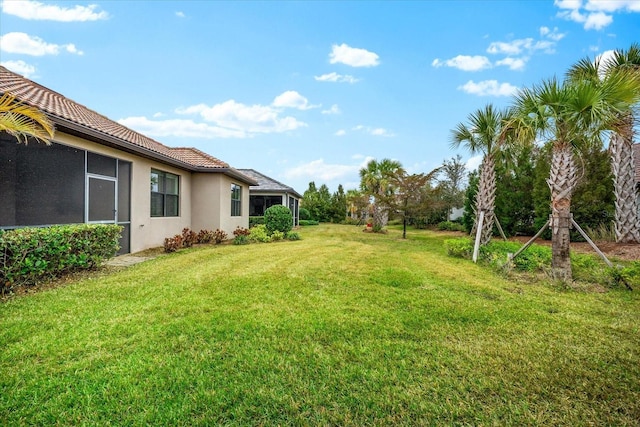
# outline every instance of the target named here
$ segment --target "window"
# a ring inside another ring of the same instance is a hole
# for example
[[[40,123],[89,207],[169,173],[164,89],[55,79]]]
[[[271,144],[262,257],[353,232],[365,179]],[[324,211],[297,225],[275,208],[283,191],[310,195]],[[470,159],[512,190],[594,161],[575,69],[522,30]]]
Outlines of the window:
[[[231,216],[241,216],[242,214],[241,204],[242,194],[242,187],[236,184],[231,184]]]
[[[173,174],[152,169],[151,172],[151,217],[170,217],[179,215],[179,176]]]

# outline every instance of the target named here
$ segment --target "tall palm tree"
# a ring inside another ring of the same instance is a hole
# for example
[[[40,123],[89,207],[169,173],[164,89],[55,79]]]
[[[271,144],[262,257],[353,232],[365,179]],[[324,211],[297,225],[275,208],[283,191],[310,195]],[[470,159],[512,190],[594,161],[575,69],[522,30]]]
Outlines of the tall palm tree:
[[[18,142],[27,144],[29,138],[31,137],[48,145],[54,134],[54,125],[44,112],[34,107],[25,104],[16,100],[15,96],[9,93],[5,93],[0,96],[0,131],[4,131],[17,138]]]
[[[483,108],[476,111],[468,116],[468,124],[459,123],[452,132],[451,141],[451,147],[457,148],[463,145],[473,154],[482,153],[483,158],[479,171],[479,186],[475,202],[476,217],[473,228],[472,234],[476,234],[480,212],[484,215],[481,234],[481,244],[487,244],[491,238],[495,217],[494,212],[495,202],[496,180],[495,168],[496,158],[506,138],[505,126],[507,122],[508,115],[507,111],[499,111],[489,104]]]
[[[615,208],[615,234],[617,242],[626,243],[640,243],[640,223],[635,186],[635,169],[633,143],[634,110],[630,109],[620,112],[618,116],[619,124],[619,131],[612,132],[609,147],[614,182]],[[613,74],[626,73],[631,79],[640,77],[640,44],[635,43],[627,51],[621,50],[616,50],[611,58],[604,60],[597,59],[593,62],[587,58],[581,60],[570,68],[567,75],[573,79],[591,79],[598,82],[611,78]]]
[[[572,278],[570,252],[571,198],[577,184],[579,171],[574,156],[581,148],[593,143],[601,143],[600,137],[603,130],[618,130],[620,125],[617,114],[627,108],[635,99],[632,82],[621,75],[616,75],[599,83],[589,79],[568,79],[561,83],[554,79],[546,80],[530,89],[524,89],[515,97],[513,125],[520,139],[528,140],[541,139],[552,146],[552,158],[548,182],[551,192],[552,264],[552,273],[555,279],[569,282]]]
[[[361,190],[367,194],[372,200],[373,220],[374,227],[383,227],[387,224],[388,218],[388,208],[383,201],[385,194],[389,194],[392,190],[390,183],[389,177],[403,168],[400,162],[388,159],[384,159],[379,162],[374,159],[369,162],[365,168],[360,169],[361,186]]]

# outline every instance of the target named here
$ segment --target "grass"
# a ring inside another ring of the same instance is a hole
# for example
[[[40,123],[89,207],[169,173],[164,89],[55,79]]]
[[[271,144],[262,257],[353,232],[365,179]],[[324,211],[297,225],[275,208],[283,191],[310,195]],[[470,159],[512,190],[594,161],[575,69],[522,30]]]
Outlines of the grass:
[[[640,303],[639,293],[615,289],[605,293],[574,292],[542,284],[516,283],[462,259],[447,257],[442,242],[452,234],[410,230],[405,241],[396,229],[384,235],[361,232],[356,226],[321,225],[300,230],[301,241],[263,244],[200,247],[163,256],[106,276],[84,279],[62,287],[0,303],[0,425],[405,425],[637,425],[640,418]]]

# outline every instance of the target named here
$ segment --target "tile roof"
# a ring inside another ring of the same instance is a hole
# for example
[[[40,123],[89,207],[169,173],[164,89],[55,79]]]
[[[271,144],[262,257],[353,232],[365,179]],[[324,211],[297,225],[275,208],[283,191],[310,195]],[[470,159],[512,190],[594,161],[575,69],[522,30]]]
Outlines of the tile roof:
[[[139,152],[183,164],[188,169],[195,168],[202,170],[231,169],[228,164],[195,148],[174,148],[166,146],[146,136],[124,126],[56,92],[38,84],[18,74],[12,72],[0,65],[0,93],[11,93],[19,100],[25,103],[36,107],[46,112],[54,121],[58,125],[65,126],[55,119],[60,118],[78,125],[83,129],[96,131],[100,134],[110,136],[122,143],[130,144],[141,150]]]
[[[292,193],[301,199],[302,196],[293,189],[293,188],[282,183],[256,171],[253,169],[238,169],[241,173],[253,179],[258,182],[258,186],[250,186],[250,190],[259,191],[268,191],[283,192]]]

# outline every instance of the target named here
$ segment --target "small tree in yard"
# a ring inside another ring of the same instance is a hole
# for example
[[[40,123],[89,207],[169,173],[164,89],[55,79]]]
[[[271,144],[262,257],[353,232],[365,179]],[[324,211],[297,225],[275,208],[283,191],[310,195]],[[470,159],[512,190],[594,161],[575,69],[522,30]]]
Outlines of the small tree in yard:
[[[281,205],[273,205],[266,210],[264,214],[265,226],[269,234],[271,234],[278,231],[286,235],[293,228],[293,215],[288,207]]]

